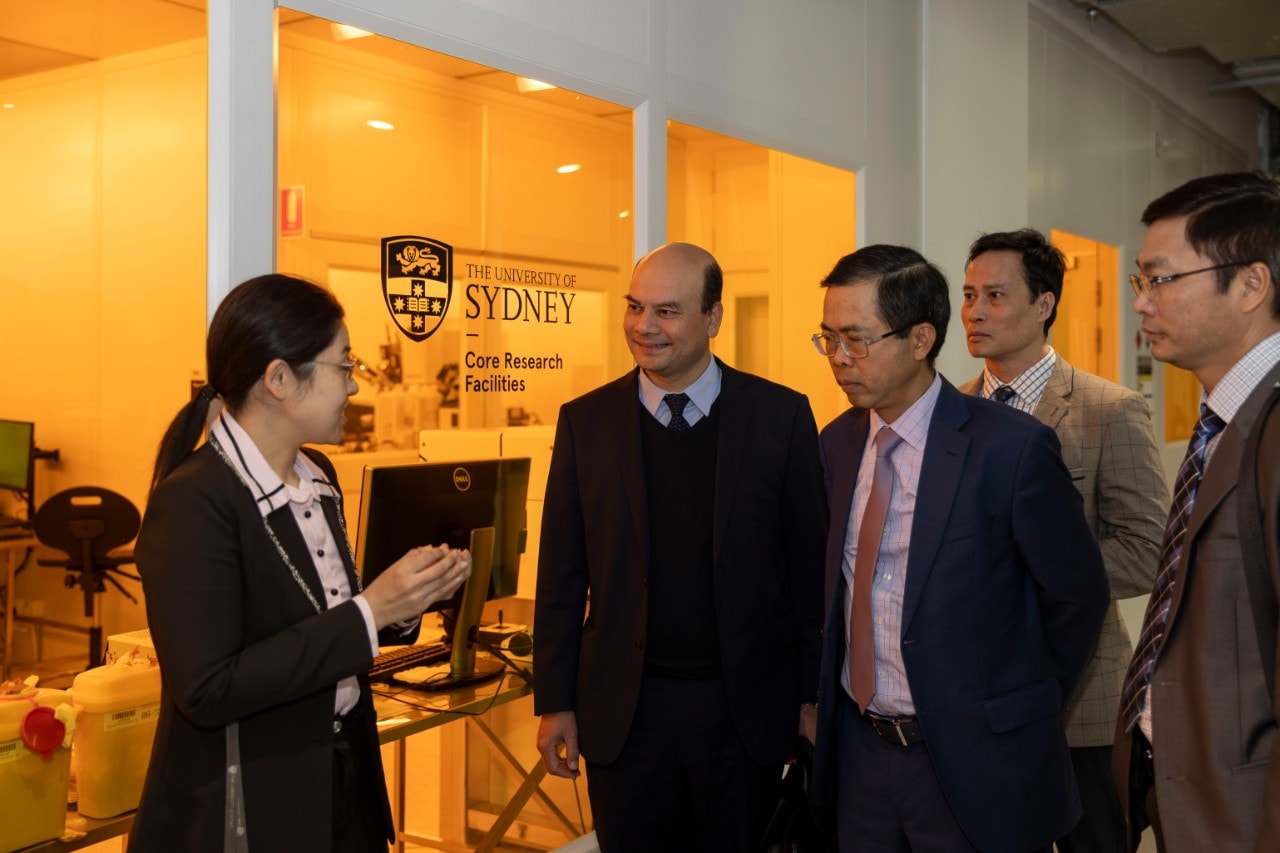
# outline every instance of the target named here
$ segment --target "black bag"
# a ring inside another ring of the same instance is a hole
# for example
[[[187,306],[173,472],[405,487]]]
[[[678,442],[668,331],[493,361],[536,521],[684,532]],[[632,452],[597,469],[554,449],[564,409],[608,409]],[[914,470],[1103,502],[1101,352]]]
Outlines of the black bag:
[[[762,853],[826,853],[837,849],[833,822],[825,812],[816,808],[811,797],[813,746],[805,737],[798,737],[793,763],[787,765],[779,785],[776,803],[761,846]]]

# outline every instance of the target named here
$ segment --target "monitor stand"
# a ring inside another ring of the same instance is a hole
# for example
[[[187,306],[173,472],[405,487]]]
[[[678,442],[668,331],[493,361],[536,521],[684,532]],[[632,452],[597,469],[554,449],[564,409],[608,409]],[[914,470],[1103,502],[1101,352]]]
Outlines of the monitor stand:
[[[449,673],[415,686],[419,689],[433,691],[445,691],[490,680],[502,673],[505,664],[485,657],[477,660],[476,645],[472,639],[478,628],[489,589],[495,538],[495,527],[475,528],[470,533],[470,549],[472,561],[472,572],[465,584],[454,622],[452,637],[452,649]]]

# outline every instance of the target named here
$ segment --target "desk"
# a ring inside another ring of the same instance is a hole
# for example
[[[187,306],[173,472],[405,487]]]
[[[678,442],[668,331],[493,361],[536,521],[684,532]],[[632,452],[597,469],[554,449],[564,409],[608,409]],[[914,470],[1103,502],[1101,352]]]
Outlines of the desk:
[[[393,819],[397,833],[396,852],[403,853],[406,842],[452,851],[471,850],[465,846],[409,834],[405,826],[406,759],[406,739],[413,735],[445,724],[462,720],[485,738],[487,747],[502,757],[503,764],[524,781],[475,850],[492,852],[501,842],[506,831],[532,797],[564,827],[568,840],[576,837],[579,831],[537,787],[547,771],[541,761],[527,772],[480,718],[489,709],[531,695],[531,690],[519,677],[508,670],[505,678],[444,693],[430,693],[393,685],[374,685],[374,697],[380,744],[394,744],[394,763],[389,769]],[[108,819],[91,819],[70,810],[67,818],[66,835],[76,837],[42,843],[27,850],[54,853],[75,850],[126,834],[130,831],[135,815],[133,811]]]
[[[115,817],[104,819],[89,818],[69,810],[62,838],[41,843],[22,849],[22,853],[61,853],[80,849],[98,844],[120,836],[126,836],[130,830],[134,820],[135,812],[131,811]]]
[[[482,715],[490,709],[530,695],[532,690],[520,677],[508,669],[502,681],[496,680],[444,693],[430,693],[395,685],[374,685],[374,700],[378,721],[380,744],[395,744],[392,765],[388,770],[391,792],[393,818],[397,835],[396,852],[404,853],[406,841],[446,851],[467,850],[471,848],[408,833],[405,826],[406,794],[407,738],[420,732],[458,720],[465,720],[469,730],[476,732],[506,770],[521,780],[520,786],[475,849],[481,853],[494,850],[528,801],[533,798],[547,814],[564,828],[567,840],[577,837],[580,831],[538,787],[546,774],[545,765],[538,760],[531,769],[524,768],[484,721]]]
[[[0,669],[0,680],[7,680],[10,676],[14,619],[16,614],[16,598],[15,577],[18,566],[22,563],[21,555],[25,550],[35,548],[39,542],[32,534],[21,538],[0,539],[0,549],[5,553],[6,577],[4,616],[5,623],[4,636],[3,665]]]

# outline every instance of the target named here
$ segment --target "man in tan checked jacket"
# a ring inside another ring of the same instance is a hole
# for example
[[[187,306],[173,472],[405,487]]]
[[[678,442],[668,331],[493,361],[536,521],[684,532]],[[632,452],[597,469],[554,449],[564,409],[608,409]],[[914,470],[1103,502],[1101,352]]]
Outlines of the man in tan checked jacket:
[[[961,313],[969,353],[986,361],[982,375],[959,387],[962,392],[994,398],[1029,413],[1056,431],[1062,446],[1063,459],[1083,497],[1086,518],[1100,544],[1113,600],[1104,622],[1095,656],[1067,708],[1066,731],[1084,810],[1080,823],[1057,844],[1060,852],[1125,851],[1124,820],[1111,772],[1111,750],[1122,683],[1132,647],[1114,600],[1151,592],[1169,499],[1148,407],[1140,394],[1074,367],[1056,354],[1047,341],[1062,291],[1065,264],[1062,253],[1035,230],[984,234],[970,247]]]

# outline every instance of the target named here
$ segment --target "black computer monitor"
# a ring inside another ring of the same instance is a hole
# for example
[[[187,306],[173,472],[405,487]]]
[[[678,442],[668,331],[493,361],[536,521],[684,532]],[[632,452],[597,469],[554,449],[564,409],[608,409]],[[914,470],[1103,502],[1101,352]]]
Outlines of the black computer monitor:
[[[507,458],[471,461],[365,466],[357,538],[357,561],[365,586],[413,547],[442,544],[472,549],[473,565],[471,577],[451,600],[437,603],[430,609],[444,611],[444,623],[452,642],[451,673],[436,686],[455,686],[491,677],[501,671],[501,664],[477,665],[473,638],[485,600],[514,595],[517,591],[520,556],[525,551],[527,515],[526,504],[530,467],[530,458]]]
[[[34,462],[34,424],[30,422],[7,420],[0,419],[0,487],[17,492],[27,503],[29,510],[34,508],[33,494]]]

